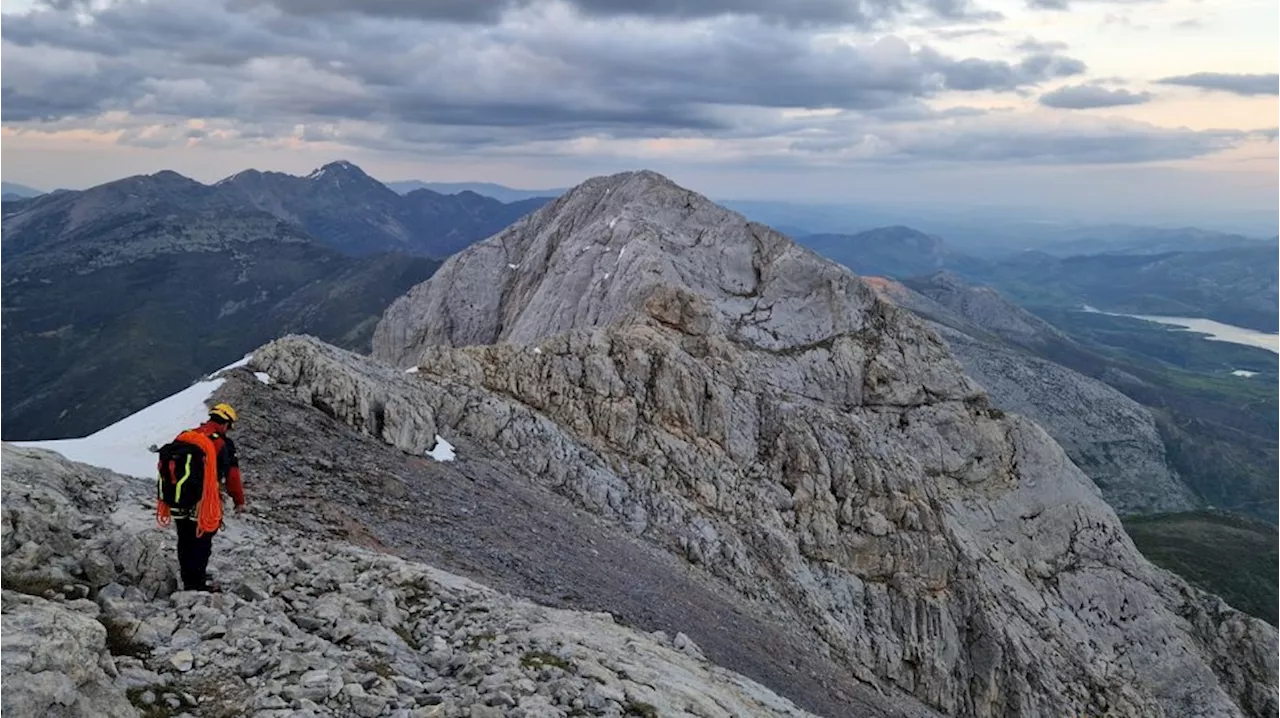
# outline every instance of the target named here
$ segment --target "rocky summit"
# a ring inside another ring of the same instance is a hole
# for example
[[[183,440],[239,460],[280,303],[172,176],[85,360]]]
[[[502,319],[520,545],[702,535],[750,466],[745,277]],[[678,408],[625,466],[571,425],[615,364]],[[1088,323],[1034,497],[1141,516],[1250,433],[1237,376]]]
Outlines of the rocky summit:
[[[414,452],[431,447],[436,434],[466,437],[524,469],[530,477],[697,565],[746,596],[773,606],[779,619],[811,627],[847,669],[871,684],[897,687],[944,713],[960,715],[1265,715],[1276,711],[1276,631],[1153,566],[1139,554],[1097,488],[1036,423],[997,408],[920,319],[884,301],[850,272],[652,172],[594,178],[498,234],[449,259],[434,277],[389,306],[374,336],[374,357],[403,369],[417,366],[408,395],[367,378],[371,393],[311,346],[292,340],[259,351],[257,365],[332,407],[350,422]]]

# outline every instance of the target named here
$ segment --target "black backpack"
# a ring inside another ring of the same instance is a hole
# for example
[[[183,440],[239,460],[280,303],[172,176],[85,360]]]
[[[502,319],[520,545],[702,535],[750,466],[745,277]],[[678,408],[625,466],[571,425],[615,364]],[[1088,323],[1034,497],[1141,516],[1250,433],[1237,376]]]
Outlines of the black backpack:
[[[204,474],[204,466],[207,458],[201,446],[182,440],[182,433],[178,438],[158,448],[158,465],[157,498],[173,509],[194,509],[202,497],[205,483]]]

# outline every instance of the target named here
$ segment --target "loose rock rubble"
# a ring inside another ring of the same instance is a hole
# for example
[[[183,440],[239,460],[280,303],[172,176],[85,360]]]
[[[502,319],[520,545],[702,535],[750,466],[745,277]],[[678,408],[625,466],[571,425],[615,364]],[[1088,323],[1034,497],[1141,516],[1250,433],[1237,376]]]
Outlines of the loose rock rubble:
[[[687,635],[646,634],[616,624],[611,616],[544,608],[426,566],[339,542],[318,542],[262,517],[233,518],[216,538],[212,568],[222,593],[174,591],[173,533],[155,529],[144,483],[67,461],[49,452],[5,445],[3,452],[3,642],[4,710],[16,715],[113,716],[392,716],[400,718],[527,718],[561,716],[809,716],[756,683],[707,662]]]

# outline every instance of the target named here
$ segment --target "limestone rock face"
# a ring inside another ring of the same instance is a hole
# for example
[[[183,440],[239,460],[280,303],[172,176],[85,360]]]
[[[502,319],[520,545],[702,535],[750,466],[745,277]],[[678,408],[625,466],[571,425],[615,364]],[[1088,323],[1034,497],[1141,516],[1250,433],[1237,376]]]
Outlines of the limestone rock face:
[[[1167,450],[1149,410],[1111,386],[1028,352],[1054,344],[1070,346],[1072,340],[1050,325],[1008,301],[989,288],[971,286],[944,271],[926,278],[910,279],[907,285],[877,278],[872,284],[882,296],[926,319],[967,371],[989,394],[997,408],[1025,415],[1042,426],[1101,490],[1108,504],[1121,514],[1191,510],[1200,504],[1166,461]]]
[[[528,343],[574,329],[607,326],[641,313],[695,334],[707,334],[716,325],[728,338],[770,351],[794,349],[860,330],[875,299],[873,292],[845,271],[762,225],[751,223],[650,171],[591,180],[502,232],[449,259],[438,271],[439,281],[422,284],[388,308],[374,335],[374,355],[404,367],[412,363],[423,346],[489,344],[500,342]]]
[[[163,540],[169,572],[175,572],[173,530],[157,531],[149,510],[150,484],[71,462],[47,451],[4,445],[2,467],[6,549],[3,600],[3,708],[7,715],[98,718],[131,718],[144,715],[344,716],[434,718],[523,715],[652,715],[709,718],[760,716],[815,718],[758,683],[708,662],[688,637],[645,633],[617,624],[609,614],[549,609],[424,565],[337,541],[323,541],[268,517],[236,516],[218,533],[210,566],[225,590],[217,594],[180,591],[151,596],[140,588],[141,576],[127,564],[87,601],[88,576],[71,576],[64,586],[9,577],[9,538],[29,523],[63,527],[43,535],[24,534],[52,564],[61,566],[98,551],[98,540],[72,528],[88,521],[107,547]],[[105,500],[79,503],[74,494],[81,485]],[[105,556],[120,560],[119,552],[107,548]]]
[[[53,452],[34,450],[30,455],[31,472],[6,483],[2,513],[4,570],[7,582],[56,587],[75,581],[94,591],[123,577],[148,596],[168,595],[178,584],[170,566],[172,554],[158,533],[123,533],[110,531],[110,510],[121,500],[122,484],[111,479],[111,472],[93,467],[73,467]]]
[[[6,590],[3,594],[2,623],[3,641],[2,662],[5,687],[3,694],[3,711],[14,716],[49,716],[87,718],[134,718],[138,714],[99,663],[111,660],[105,649],[106,629],[92,616],[41,598]]]
[[[1166,461],[1166,448],[1149,410],[1106,384],[1053,363],[997,343],[985,342],[948,326],[931,325],[965,367],[966,371],[988,391],[995,406],[1033,418],[1061,445],[1075,464],[1098,485],[1108,504],[1120,514],[1150,513],[1191,510],[1200,504]]]
[[[403,371],[373,404],[350,400],[333,406],[347,423],[417,453],[431,448],[437,435],[466,437],[576,501],[692,561],[742,593],[777,607],[779,617],[812,626],[854,673],[870,682],[900,687],[945,713],[972,715],[1264,715],[1276,711],[1276,632],[1144,561],[1093,484],[1036,423],[993,409],[985,393],[918,318],[879,299],[861,281],[829,262],[649,172],[593,179],[500,234],[450,259],[436,275],[389,308],[375,335],[375,356]],[[260,349],[250,364],[304,397],[325,397],[388,374],[384,365],[292,336]],[[1228,650],[1220,634],[1239,642]]]

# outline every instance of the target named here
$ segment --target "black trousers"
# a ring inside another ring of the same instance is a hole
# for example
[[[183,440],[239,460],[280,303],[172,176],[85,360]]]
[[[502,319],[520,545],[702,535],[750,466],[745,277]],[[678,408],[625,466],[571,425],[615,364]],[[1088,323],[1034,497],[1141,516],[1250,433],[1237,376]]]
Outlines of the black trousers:
[[[216,531],[197,537],[197,521],[193,518],[175,518],[173,522],[176,528],[178,543],[177,549],[180,566],[180,572],[184,590],[207,591],[207,577],[206,570],[211,553],[213,536],[218,532]]]

